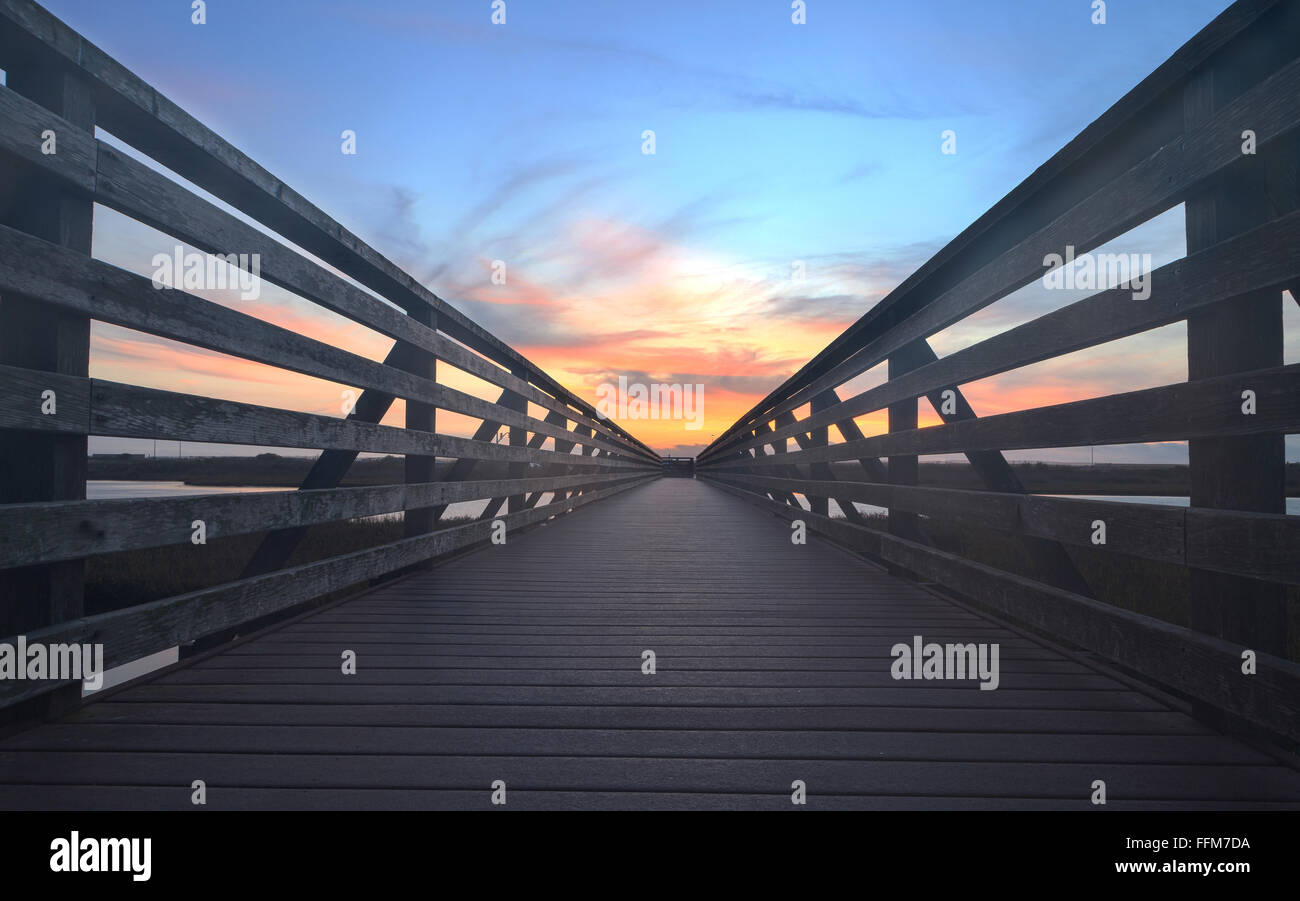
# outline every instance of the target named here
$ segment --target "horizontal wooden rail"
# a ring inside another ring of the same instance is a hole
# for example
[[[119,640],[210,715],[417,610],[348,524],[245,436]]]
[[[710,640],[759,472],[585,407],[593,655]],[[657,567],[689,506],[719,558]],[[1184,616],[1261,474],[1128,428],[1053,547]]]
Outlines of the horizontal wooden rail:
[[[1239,679],[1243,647],[1195,631],[1095,601],[876,530],[798,509],[709,476],[719,487],[787,519],[804,518],[809,528],[827,535],[840,544],[924,576],[990,608],[1099,653],[1149,677],[1180,687],[1185,693],[1217,707],[1230,709],[1254,723],[1300,740],[1300,664],[1267,655],[1259,655],[1257,675],[1249,679]]]
[[[994,260],[892,328],[883,331],[846,362],[808,384],[772,410],[771,416],[796,409],[819,393],[839,385],[879,364],[909,342],[932,335],[1044,275],[1043,260],[1047,254],[1062,253],[1068,243],[1082,254],[1176,204],[1195,187],[1241,159],[1240,136],[1244,128],[1255,130],[1261,145],[1300,128],[1300,60],[1237,99],[1206,126],[1159,149],[1146,160]],[[1220,279],[1219,291],[1231,290],[1234,281],[1252,278],[1264,288],[1294,280],[1295,255],[1285,252],[1294,245],[1294,216],[1286,227],[1261,246],[1243,240],[1224,252],[1230,258],[1222,261],[1212,256],[1183,273],[1181,260],[1151,275],[1152,289],[1167,307],[1180,301],[1188,305],[1185,313],[1200,306],[1182,292],[1194,287],[1196,278]],[[1113,307],[1124,297],[1140,316],[1144,304],[1132,303],[1132,289],[1115,289],[1100,295]],[[714,442],[718,454],[742,448],[735,442]],[[1268,267],[1257,276],[1248,273],[1253,263]],[[1107,319],[1091,322],[1089,331],[1101,331]],[[715,455],[708,449],[700,456],[706,460]],[[1233,267],[1227,270],[1214,265],[1221,262]],[[1045,352],[1039,359],[1060,354]],[[846,410],[841,416],[860,414]],[[1176,316],[1147,328],[1182,317]]]
[[[1106,526],[1109,552],[1255,578],[1300,585],[1300,517],[1181,507],[1166,505],[864,482],[769,477],[713,471],[708,477],[744,488],[835,498],[916,513],[925,516],[1053,540],[1082,547],[1094,547],[1095,523],[1100,519]]]
[[[34,57],[73,70],[91,86],[98,125],[197,186],[205,190],[407,311],[427,309],[438,317],[438,330],[531,381],[593,420],[599,419],[594,407],[558,384],[523,356],[456,310],[314,205],[44,9],[29,0],[0,0],[0,59]],[[620,427],[606,420],[603,424],[652,457],[652,451]]]
[[[44,300],[60,308],[85,313],[93,318],[346,385],[367,388],[471,416],[529,430],[552,437],[569,438],[568,431],[501,406],[312,339],[232,309],[177,290],[155,288],[147,279],[0,225],[0,291],[11,291]],[[598,437],[581,440],[623,455],[629,452],[626,446]]]
[[[1150,298],[1136,302],[1129,287],[1107,290],[985,339],[786,426],[775,428],[763,436],[737,442],[719,454],[734,454],[849,418],[872,413],[899,401],[933,395],[947,389],[1182,320],[1190,314],[1244,293],[1283,286],[1300,276],[1300,256],[1289,251],[1300,244],[1300,213],[1293,213],[1240,236],[1152,271]]]
[[[617,456],[587,456],[487,442],[370,423],[85,378],[58,376],[0,365],[0,384],[13,393],[0,397],[0,427],[37,431],[54,431],[111,437],[152,438],[263,446],[351,450],[370,453],[414,454],[515,462],[552,463],[608,469],[656,468],[654,464]],[[57,412],[48,416],[39,412],[41,394],[57,388]],[[568,432],[570,442],[581,442],[582,436]]]
[[[1240,0],[803,366],[717,436],[697,457],[696,474],[872,556],[896,574],[931,580],[988,608],[1112,659],[1195,699],[1198,711],[1220,728],[1258,727],[1296,738],[1294,699],[1272,709],[1272,692],[1294,677],[1284,587],[1300,584],[1300,518],[1286,515],[1284,436],[1300,433],[1300,366],[1283,364],[1282,290],[1300,287],[1300,0]],[[1176,323],[1187,323],[1186,382],[980,417],[962,391],[964,386]],[[1084,257],[1181,203],[1186,217],[1186,256],[1150,272],[1100,273],[1092,295],[939,357],[929,339],[1046,275],[1050,257]],[[1004,451],[1186,441],[1188,446],[1188,508],[1029,495]],[[1091,594],[1138,606],[1143,602],[1091,584],[1075,561],[1082,548],[1092,548],[1088,572],[1105,583],[1107,554],[1126,555],[1125,572],[1152,562],[1189,569],[1187,598],[1160,598],[1164,610],[1184,603],[1188,630],[1107,606]],[[949,521],[971,536],[995,529],[1019,545],[1040,583],[935,549],[928,530],[950,542]],[[983,491],[921,486],[919,456],[964,454]],[[1284,668],[1287,678],[1262,686],[1240,668],[1244,649],[1268,655],[1271,678]],[[887,410],[888,432],[866,437],[855,419]],[[866,389],[846,389],[852,380],[885,363],[888,378]],[[854,502],[886,508],[882,529],[872,529]],[[919,429],[917,404],[931,404],[942,424]],[[1098,520],[1107,526],[1106,544],[1094,543]],[[844,517],[827,516],[833,499]]]
[[[773,419],[783,402],[847,359],[932,300],[1045,227],[1113,179],[1184,135],[1184,89],[1196,72],[1239,44],[1249,43],[1262,33],[1270,36],[1294,33],[1300,12],[1292,0],[1238,0],[1171,57],[865,314],[804,366],[718,436],[699,456],[705,460],[753,422]],[[1062,251],[1062,247],[1048,247],[1025,262],[1040,269],[1043,253]],[[1070,243],[1081,249],[1089,245],[1082,234]],[[1118,217],[1129,213],[1127,199],[1114,212]],[[1240,151],[1240,134],[1224,146]],[[1147,217],[1130,217],[1134,226]],[[804,391],[805,403],[815,391]]]
[[[204,519],[208,539],[318,524],[531,492],[583,491],[628,478],[628,473],[619,471],[562,476],[399,484],[326,489],[269,491],[251,494],[198,494],[180,497],[124,498],[0,505],[0,567],[22,566],[95,555],[189,543],[195,518]]]
[[[972,451],[1066,447],[1180,440],[1200,437],[1300,431],[1300,363],[1288,366],[1170,385],[870,437],[823,447],[740,459],[716,464],[718,470],[816,463],[903,454],[932,455]],[[1258,405],[1256,414],[1243,414],[1243,392],[1254,391]]]
[[[479,521],[291,568],[121,610],[67,622],[27,635],[28,642],[49,645],[71,643],[104,644],[104,666],[111,667],[217,632],[240,625],[405,568],[488,540],[494,526],[491,521]],[[611,496],[655,477],[641,474],[576,496],[499,517],[511,532]],[[11,704],[56,688],[56,682],[0,681],[0,704]]]
[[[539,523],[663,473],[659,455],[403,270],[31,0],[0,0],[0,166],[0,328],[0,438],[9,459],[0,475],[0,634],[61,635],[90,623],[114,663],[183,643],[192,648],[218,643],[257,622],[328,593],[486,540],[495,519],[513,527]],[[91,256],[92,204],[104,205],[228,266],[232,258],[250,274],[393,341],[382,362],[96,259]],[[89,440],[102,437],[320,450],[298,491],[151,499],[85,500]],[[101,322],[361,391],[348,413],[336,417],[91,378],[90,323]],[[212,538],[266,533],[239,572],[209,574],[221,587],[84,619],[84,558],[186,543],[194,519],[203,519]],[[312,526],[384,514],[401,515],[403,541],[286,570],[295,549]],[[402,484],[343,489],[348,469],[361,453],[402,455]],[[42,693],[64,699],[33,710],[38,717],[79,699],[48,684],[0,687],[0,708]],[[451,528],[442,520],[450,504],[483,501],[473,524]],[[438,410],[477,421],[467,438],[438,430]],[[458,371],[500,396],[488,397],[446,384]],[[405,426],[381,425],[397,401],[405,401]],[[58,153],[43,153],[43,134],[56,134]],[[55,218],[32,215],[32,208],[57,210]]]

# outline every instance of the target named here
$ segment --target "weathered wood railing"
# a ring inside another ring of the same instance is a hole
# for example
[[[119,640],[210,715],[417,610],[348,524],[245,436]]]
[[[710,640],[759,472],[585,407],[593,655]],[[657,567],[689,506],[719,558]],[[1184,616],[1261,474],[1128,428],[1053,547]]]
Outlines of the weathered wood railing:
[[[903,572],[913,574],[1177,689],[1214,719],[1300,739],[1300,667],[1287,660],[1285,586],[1300,584],[1300,518],[1284,514],[1284,434],[1300,431],[1300,367],[1283,365],[1283,288],[1300,301],[1300,217],[1296,176],[1300,115],[1300,1],[1244,0],[1235,4],[702,452],[697,473]],[[1187,256],[1150,274],[1151,296],[1136,300],[1132,286],[1113,287],[938,359],[927,338],[1044,275],[1047,255],[1089,251],[1181,203],[1186,209]],[[980,418],[961,395],[964,384],[1179,321],[1187,322],[1188,382]],[[1182,508],[1027,495],[1002,450],[1188,440],[1192,506]],[[1184,566],[1192,571],[1185,628],[1095,600],[1067,547],[1096,547],[1097,521],[1107,524],[1106,551]],[[1044,577],[1033,581],[938,549],[928,543],[922,516],[1017,535]],[[985,491],[918,487],[918,455],[965,454]],[[888,381],[846,397],[836,389],[883,362]],[[887,409],[888,433],[865,437],[854,418]],[[888,507],[887,528],[872,528],[852,501]],[[917,403],[924,396],[943,423],[919,429]],[[857,473],[837,479],[831,462],[852,461]],[[1247,650],[1257,655],[1253,676],[1242,657]],[[845,517],[828,517],[830,498]],[[830,426],[844,439],[829,443]]]
[[[662,472],[658,455],[462,314],[34,2],[0,0],[0,188],[0,634],[44,643],[102,642],[108,666],[229,630],[305,602],[488,539],[496,518],[512,531],[614,494]],[[386,360],[378,362],[182,291],[155,288],[151,280],[91,258],[92,204],[118,211],[204,253],[258,255],[261,278],[395,340]],[[310,414],[88,378],[91,319],[362,389],[347,418]],[[86,501],[87,435],[318,449],[322,451],[298,492]],[[92,617],[82,610],[85,556],[188,543],[200,518],[209,537],[270,531],[238,579],[207,589]],[[288,569],[283,567],[304,531],[315,524],[403,511],[405,539]],[[316,257],[301,254],[95,136],[96,125]],[[405,455],[405,484],[341,488],[340,483],[359,452]],[[437,382],[438,361],[502,389],[492,402]],[[483,423],[470,439],[435,432],[437,409],[458,412]],[[50,682],[0,681],[0,707],[50,692]],[[448,504],[487,499],[483,514],[467,525],[438,524]],[[406,399],[405,429],[377,424],[398,398]],[[507,465],[506,477],[472,478],[482,460]],[[433,479],[439,457],[456,460],[445,478]],[[541,419],[529,414],[530,403],[546,411]],[[507,427],[509,443],[491,440]]]

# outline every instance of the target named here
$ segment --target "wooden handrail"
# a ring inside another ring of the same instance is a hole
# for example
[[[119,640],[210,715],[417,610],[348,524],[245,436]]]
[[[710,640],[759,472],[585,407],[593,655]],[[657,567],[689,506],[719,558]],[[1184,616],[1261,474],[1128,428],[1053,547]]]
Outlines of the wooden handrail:
[[[534,525],[663,474],[660,458],[650,448],[452,306],[37,4],[26,0],[0,0],[0,64],[9,80],[0,90],[0,160],[18,180],[35,186],[24,203],[47,202],[70,212],[73,232],[30,222],[23,209],[0,209],[0,325],[40,346],[53,324],[70,326],[49,353],[0,358],[0,439],[5,440],[7,471],[0,492],[0,634],[104,642],[110,664],[182,644],[218,640],[271,614],[488,540],[497,521],[511,529]],[[380,362],[96,260],[89,255],[90,204],[99,203],[205,253],[257,255],[260,278],[396,341]],[[316,449],[322,452],[296,492],[86,501],[86,440],[93,435]],[[362,390],[350,414],[334,417],[89,378],[89,322],[99,321]],[[80,575],[86,556],[188,543],[192,520],[203,518],[215,537],[268,532],[242,572],[213,588],[90,617],[84,616]],[[291,569],[284,568],[307,527],[396,512],[404,515],[405,539]],[[345,489],[340,482],[360,452],[404,455],[404,484]],[[97,127],[254,220],[253,226],[95,134]],[[69,698],[55,683],[0,684],[0,708],[49,694]],[[447,385],[439,362],[502,390],[491,400]],[[437,431],[438,409],[482,421],[472,438]],[[450,503],[486,501],[486,510],[470,524],[440,522]],[[406,427],[379,424],[398,399],[406,401]],[[59,152],[43,154],[37,135],[55,131]],[[436,458],[454,458],[446,480],[434,481]],[[51,458],[60,478],[29,477]],[[58,404],[41,408],[45,392],[54,392]],[[505,427],[509,443],[490,440]]]
[[[1279,339],[1282,290],[1300,284],[1300,190],[1295,177],[1300,146],[1300,1],[1243,0],[1234,4],[1033,174],[714,440],[698,457],[696,474],[787,518],[795,518],[881,563],[1111,658],[1192,697],[1219,726],[1243,721],[1292,738],[1300,736],[1293,702],[1274,704],[1274,691],[1295,690],[1300,669],[1288,657],[1283,586],[1297,584],[1300,519],[1284,515],[1282,436],[1300,432],[1300,367],[1282,365]],[[1187,209],[1188,255],[1145,275],[1151,294],[1138,300],[1131,285],[1113,286],[939,358],[927,339],[1046,274],[1043,260],[1071,245],[1080,256],[1181,204]],[[961,392],[963,385],[1178,322],[1188,322],[1188,381],[979,418]],[[1002,451],[1186,440],[1192,448],[1190,508],[1029,496]],[[1191,569],[1188,629],[1115,609],[1099,601],[1073,560],[1081,547]],[[924,528],[950,522],[975,530],[992,529],[1019,541],[1042,582],[962,559],[932,546]],[[965,454],[984,491],[918,486],[917,455]],[[1280,680],[1258,695],[1242,682],[1241,657],[1249,651]],[[890,413],[887,433],[865,436],[854,419],[883,409]],[[885,362],[889,378],[867,389],[844,390],[847,382]],[[872,525],[854,506],[855,500],[888,508],[887,526]],[[915,406],[924,397],[942,424],[918,429]],[[1190,677],[1184,646],[1214,671]],[[1097,521],[1124,537],[1101,544],[1093,540]],[[860,465],[860,474],[829,467],[832,463]],[[1255,153],[1242,152],[1246,131],[1253,135]],[[845,516],[827,515],[833,499]],[[822,439],[834,427],[840,441]]]

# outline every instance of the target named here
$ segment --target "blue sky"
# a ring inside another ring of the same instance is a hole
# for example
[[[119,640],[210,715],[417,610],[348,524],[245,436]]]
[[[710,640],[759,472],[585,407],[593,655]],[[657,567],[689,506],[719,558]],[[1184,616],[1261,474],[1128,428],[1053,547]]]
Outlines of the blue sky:
[[[507,2],[507,24],[493,26],[491,0],[339,2],[208,0],[206,25],[193,25],[187,0],[49,0],[46,7],[448,299],[587,397],[613,374],[705,384],[709,430],[719,431],[1017,184],[1225,8],[1227,0],[1112,0],[1105,25],[1093,25],[1089,0],[891,3],[807,0],[807,25],[793,25],[789,2]],[[1134,345],[1164,361],[1147,372],[1071,375],[1085,397],[1182,378],[1180,327]],[[991,307],[984,319],[934,342],[944,354],[989,327],[1043,307],[1029,292]],[[1141,242],[1160,262],[1182,254],[1177,214],[1151,226]],[[676,452],[707,443],[707,434],[662,434],[650,443]],[[507,261],[511,285],[494,291],[487,281],[492,260]],[[805,261],[809,279],[795,291],[787,284],[793,260]],[[357,155],[339,152],[343,129],[357,132]],[[955,156],[938,152],[946,128],[958,135]],[[655,131],[656,154],[641,153],[645,129]],[[1294,315],[1289,314],[1289,361],[1295,357]]]

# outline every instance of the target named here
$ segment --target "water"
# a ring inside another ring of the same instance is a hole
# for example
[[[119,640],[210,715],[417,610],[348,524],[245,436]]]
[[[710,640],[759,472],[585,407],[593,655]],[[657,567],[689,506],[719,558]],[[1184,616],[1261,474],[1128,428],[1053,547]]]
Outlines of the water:
[[[249,486],[204,486],[190,485],[180,481],[111,480],[87,480],[87,500],[105,499],[185,496],[209,494],[260,493],[291,490],[283,487]]]

